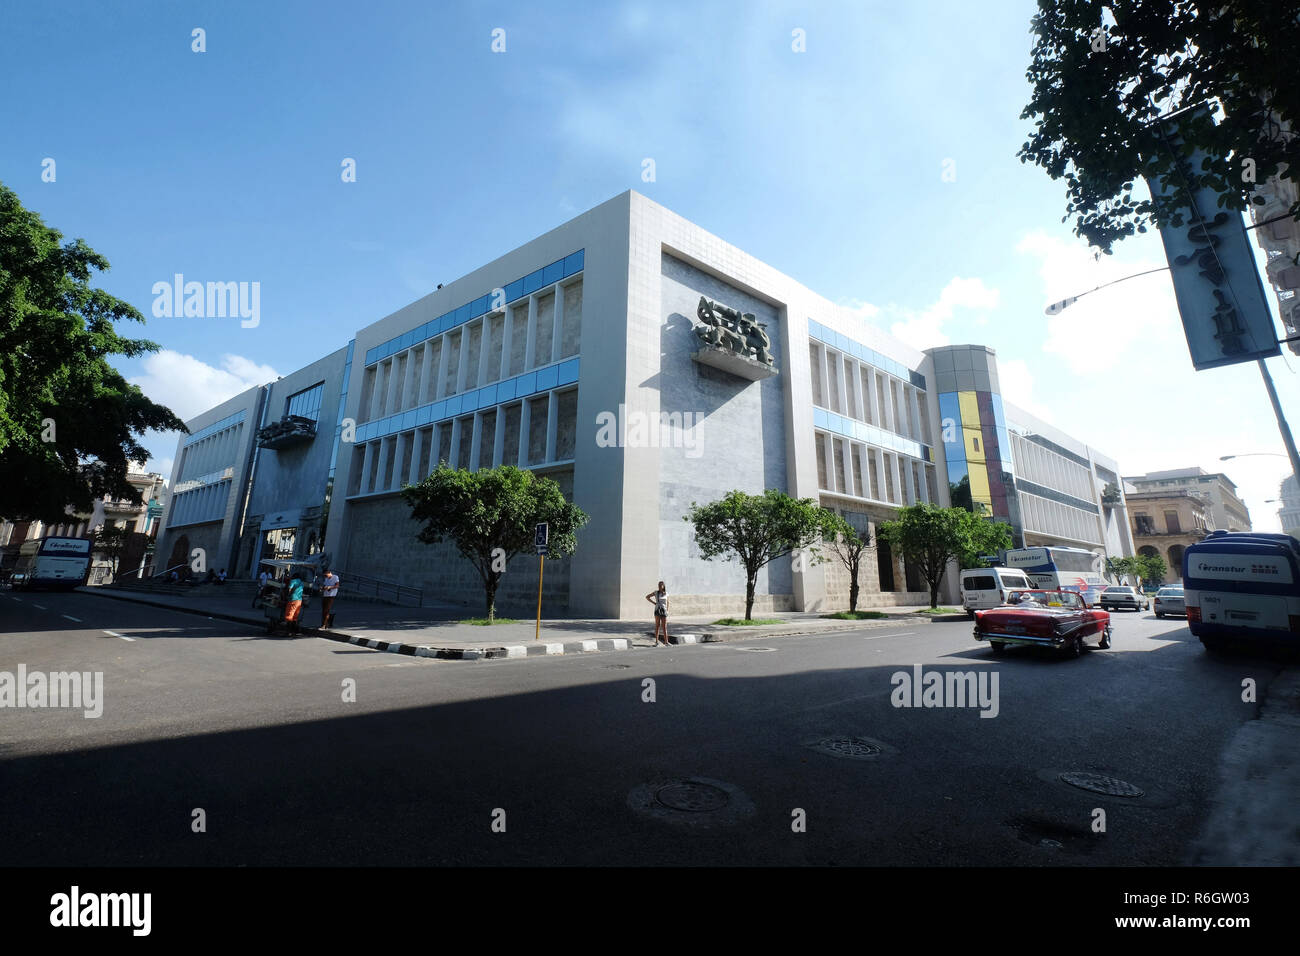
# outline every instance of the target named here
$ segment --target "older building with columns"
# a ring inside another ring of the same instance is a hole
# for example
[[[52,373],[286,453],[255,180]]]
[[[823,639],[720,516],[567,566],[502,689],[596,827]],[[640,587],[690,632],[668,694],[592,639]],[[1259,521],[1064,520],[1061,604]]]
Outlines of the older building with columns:
[[[953,493],[987,495],[991,511],[1026,534],[1123,553],[1128,519],[1100,499],[1117,473],[1114,463],[1034,420],[1016,434],[1071,466],[1043,457],[1019,493],[1008,415],[988,375],[996,354],[980,345],[919,352],[659,204],[629,190],[358,331],[346,348],[274,384],[251,390],[196,419],[178,454],[167,540],[214,541],[221,562],[246,574],[257,555],[326,553],[339,569],[421,588],[427,597],[478,603],[482,592],[476,572],[449,546],[422,545],[398,491],[444,461],[463,469],[512,464],[549,476],[591,517],[572,558],[547,562],[543,610],[579,616],[643,616],[646,592],[665,579],[677,613],[734,611],[743,600],[744,576],[738,564],[701,560],[684,514],[692,503],[716,500],[734,488],[755,494],[771,488],[820,501],[870,531],[908,503],[950,504]],[[846,605],[847,578],[839,566],[781,559],[761,571],[755,611],[832,609]],[[878,545],[861,574],[862,606],[928,602],[917,569]],[[536,599],[536,561],[522,557],[510,566],[497,603],[507,609]],[[320,386],[308,415],[294,415],[293,396]],[[975,374],[963,349],[979,349],[984,375]],[[987,480],[989,453],[996,453],[996,496]],[[1026,495],[1043,502],[1027,527]],[[961,450],[964,486],[947,458]],[[217,436],[215,457],[200,444]]]

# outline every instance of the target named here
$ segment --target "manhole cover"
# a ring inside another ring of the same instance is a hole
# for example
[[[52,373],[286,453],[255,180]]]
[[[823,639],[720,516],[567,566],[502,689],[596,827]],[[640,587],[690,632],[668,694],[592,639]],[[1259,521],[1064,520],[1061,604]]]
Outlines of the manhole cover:
[[[855,759],[867,759],[880,755],[884,749],[876,743],[866,738],[854,736],[836,736],[823,739],[814,744],[813,748],[833,756]]]
[[[700,813],[720,810],[728,804],[730,799],[726,791],[718,787],[697,781],[690,780],[663,786],[656,791],[655,800],[663,806],[675,810]]]
[[[744,652],[774,652],[777,648],[767,647],[740,647],[738,646],[731,649]]]
[[[1066,772],[1059,775],[1061,781],[1071,786],[1088,791],[1116,797],[1142,797],[1145,792],[1142,788],[1123,780],[1099,774],[1080,772]]]

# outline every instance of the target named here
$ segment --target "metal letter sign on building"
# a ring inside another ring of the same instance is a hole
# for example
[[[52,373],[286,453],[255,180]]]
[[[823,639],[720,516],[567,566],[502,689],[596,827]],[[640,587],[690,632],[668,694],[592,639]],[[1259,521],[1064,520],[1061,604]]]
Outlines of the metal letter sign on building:
[[[1178,227],[1161,226],[1161,232],[1175,288],[1176,298],[1194,368],[1198,370],[1251,361],[1280,354],[1276,333],[1240,212],[1219,211],[1217,192],[1204,188],[1191,195],[1182,184],[1173,189],[1163,189],[1157,177],[1147,181],[1153,196],[1169,197],[1176,194],[1184,209],[1184,224]],[[1164,121],[1164,138],[1170,150],[1180,151],[1182,144],[1176,119]],[[1200,169],[1204,154],[1199,149],[1183,160],[1185,169]]]

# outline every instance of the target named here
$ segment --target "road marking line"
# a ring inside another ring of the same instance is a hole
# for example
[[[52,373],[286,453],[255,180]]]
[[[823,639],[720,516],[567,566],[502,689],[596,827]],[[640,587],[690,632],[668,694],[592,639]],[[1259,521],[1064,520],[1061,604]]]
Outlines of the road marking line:
[[[128,641],[134,642],[135,639],[109,630],[106,630],[102,633]]]
[[[61,616],[74,622],[81,623],[81,619],[70,615],[64,614]]]
[[[37,608],[43,610],[48,609],[44,606],[37,604],[33,603],[33,606]]]

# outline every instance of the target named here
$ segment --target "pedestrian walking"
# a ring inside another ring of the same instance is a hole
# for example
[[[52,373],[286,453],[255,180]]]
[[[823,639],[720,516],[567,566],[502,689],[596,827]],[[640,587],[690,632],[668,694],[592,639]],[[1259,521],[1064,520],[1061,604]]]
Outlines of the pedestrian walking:
[[[647,601],[654,605],[655,632],[655,647],[660,645],[660,633],[662,629],[662,645],[669,645],[669,640],[667,630],[667,622],[668,600],[664,581],[659,581],[657,589],[646,596]]]
[[[328,567],[324,567],[321,585],[322,609],[321,628],[326,629],[332,626],[333,620],[332,607],[337,596],[341,579]]]
[[[298,572],[294,572],[289,582],[288,599],[285,608],[284,620],[288,623],[291,635],[299,633],[299,622],[303,605],[304,583]]]
[[[266,594],[270,579],[270,575],[264,566],[257,576],[258,588],[252,603],[253,608],[258,607],[258,603]]]

